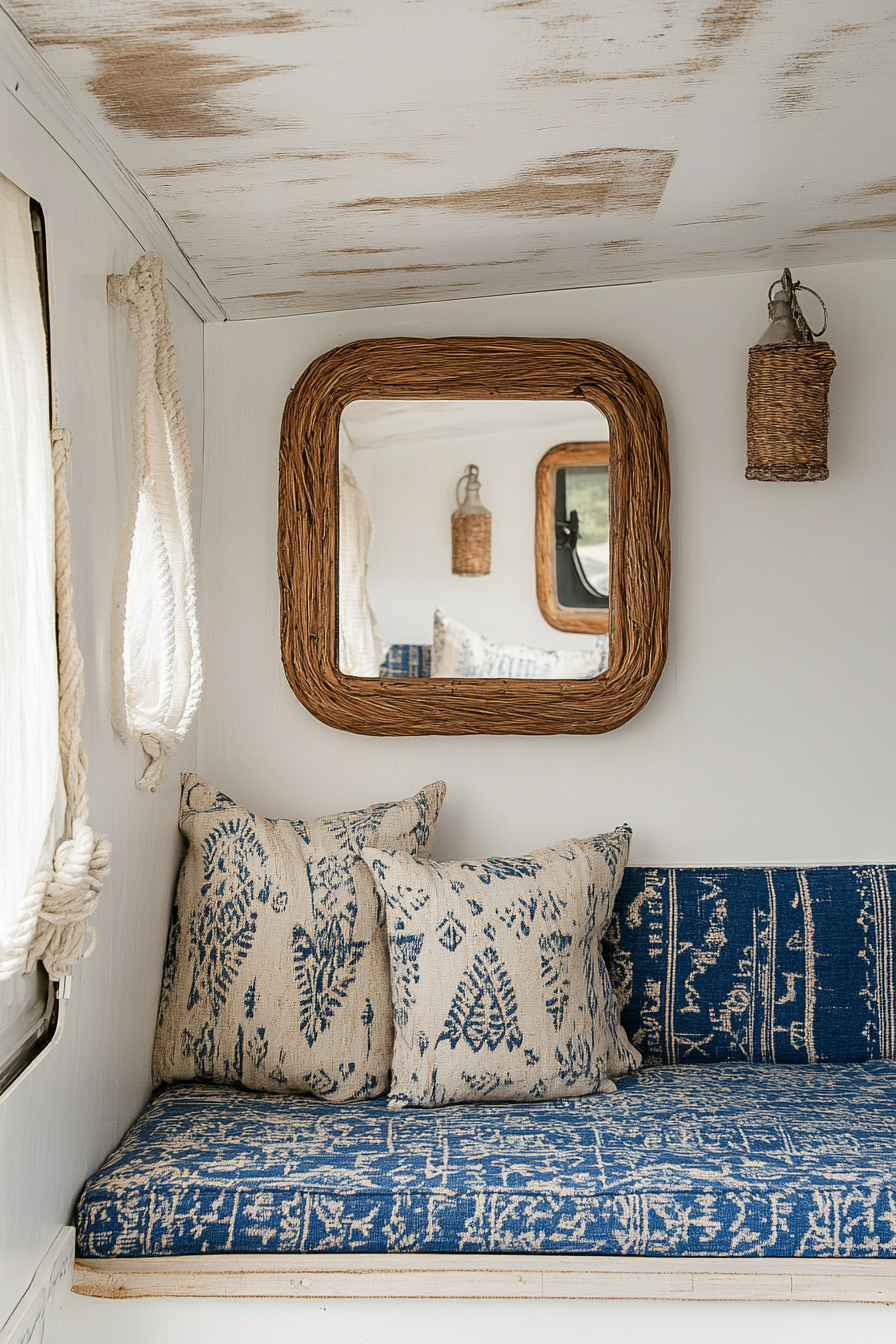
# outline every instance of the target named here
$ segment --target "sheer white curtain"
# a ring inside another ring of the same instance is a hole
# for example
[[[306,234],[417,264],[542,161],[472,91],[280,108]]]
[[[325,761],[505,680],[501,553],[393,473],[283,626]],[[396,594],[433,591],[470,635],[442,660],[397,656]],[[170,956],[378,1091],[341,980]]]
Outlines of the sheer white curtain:
[[[0,175],[0,767],[2,774],[0,805],[0,979],[16,974],[25,964],[52,871],[54,807],[60,780],[56,627],[54,478],[51,458],[46,344],[30,214],[30,197]]]
[[[51,977],[58,979],[94,947],[90,920],[110,867],[110,844],[106,837],[96,835],[88,823],[87,758],[79,729],[84,696],[83,665],[73,617],[69,521],[65,474],[72,438],[66,429],[50,429],[47,354],[29,197],[0,175],[0,771],[0,980],[42,961]],[[57,826],[54,809],[64,787],[66,819]]]
[[[109,277],[109,303],[127,304],[130,328],[138,351],[138,381],[133,414],[133,474],[127,515],[122,531],[114,585],[112,631],[112,724],[122,740],[139,739],[149,760],[138,786],[157,790],[167,758],[186,737],[202,691],[202,670],[196,609],[192,521],[191,457],[184,415],[178,391],[166,285],[161,258],[144,253],[127,276]]]

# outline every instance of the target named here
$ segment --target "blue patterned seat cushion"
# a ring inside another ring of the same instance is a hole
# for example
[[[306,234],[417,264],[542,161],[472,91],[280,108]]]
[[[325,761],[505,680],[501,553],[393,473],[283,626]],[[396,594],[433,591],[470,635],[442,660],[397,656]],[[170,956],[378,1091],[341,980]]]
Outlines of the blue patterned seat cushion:
[[[197,1084],[175,1086],[159,1094],[83,1192],[78,1212],[79,1253],[90,1258],[227,1252],[399,1251],[859,1257],[896,1257],[896,1063],[803,1066],[735,1064],[654,1068],[620,1080],[616,1094],[519,1105],[467,1105],[434,1110],[387,1111],[384,1098],[338,1106],[302,1097],[259,1094]]]
[[[800,1063],[894,1059],[896,1047],[896,866],[845,866],[807,868],[627,868],[616,903],[616,913],[605,938],[605,955],[622,1007],[622,1024],[647,1065],[733,1060]]]

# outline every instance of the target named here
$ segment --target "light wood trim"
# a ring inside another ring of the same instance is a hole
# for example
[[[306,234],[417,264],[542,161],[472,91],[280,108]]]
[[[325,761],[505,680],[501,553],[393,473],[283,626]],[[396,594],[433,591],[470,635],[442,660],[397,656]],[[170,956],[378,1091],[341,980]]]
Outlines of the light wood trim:
[[[432,734],[594,734],[618,727],[641,709],[654,690],[666,658],[670,568],[668,447],[664,410],[657,390],[642,370],[611,347],[587,340],[508,338],[389,339],[358,341],[321,356],[307,369],[287,400],[282,421],[278,552],[281,598],[281,652],[286,675],[297,697],[320,720],[339,729],[381,736]],[[609,422],[612,453],[614,520],[609,669],[598,678],[582,680],[363,678],[344,675],[338,668],[338,438],[341,410],[356,398],[575,399],[597,406]]]
[[[536,473],[536,525],[535,550],[537,599],[542,616],[554,628],[564,631],[599,634],[608,632],[610,627],[610,610],[578,609],[559,605],[556,584],[555,473],[559,468],[571,465],[610,465],[610,442],[561,443],[550,449],[539,462]],[[612,558],[612,519],[611,515],[611,562]]]
[[[73,1291],[82,1295],[113,1299],[148,1297],[409,1298],[600,1299],[710,1301],[800,1301],[896,1304],[896,1260],[618,1257],[401,1253],[397,1254],[223,1255],[75,1261]]]

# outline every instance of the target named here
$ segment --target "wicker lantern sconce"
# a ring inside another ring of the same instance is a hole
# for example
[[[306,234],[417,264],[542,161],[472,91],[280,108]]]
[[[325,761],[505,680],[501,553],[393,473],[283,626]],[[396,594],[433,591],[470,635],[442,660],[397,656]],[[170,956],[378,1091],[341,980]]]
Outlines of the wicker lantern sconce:
[[[770,481],[814,481],[827,479],[828,388],[836,361],[829,344],[816,340],[827,328],[827,310],[819,295],[794,280],[786,267],[780,280],[769,288],[769,327],[759,341],[750,349],[747,391],[747,479]],[[795,294],[801,288],[815,296],[823,306],[825,320],[820,332],[813,333],[806,322]],[[777,284],[782,288],[773,296]]]
[[[470,464],[457,484],[456,493],[458,508],[451,516],[452,556],[452,574],[468,576],[486,575],[490,573],[491,544],[491,513],[481,504],[479,470],[476,465]],[[460,498],[461,486],[465,486],[464,497]]]

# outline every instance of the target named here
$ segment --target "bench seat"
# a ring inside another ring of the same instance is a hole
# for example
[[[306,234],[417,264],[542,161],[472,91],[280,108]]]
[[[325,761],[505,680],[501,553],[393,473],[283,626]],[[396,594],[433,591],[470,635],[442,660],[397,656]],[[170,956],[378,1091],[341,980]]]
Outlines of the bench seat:
[[[616,1094],[532,1105],[464,1106],[434,1110],[388,1111],[384,1100],[344,1105],[195,1084],[176,1086],[160,1092],[84,1190],[78,1209],[79,1255],[90,1258],[318,1252],[461,1252],[571,1255],[896,1258],[896,1062],[864,1063],[798,1065],[731,1063],[653,1067],[620,1081]]]

